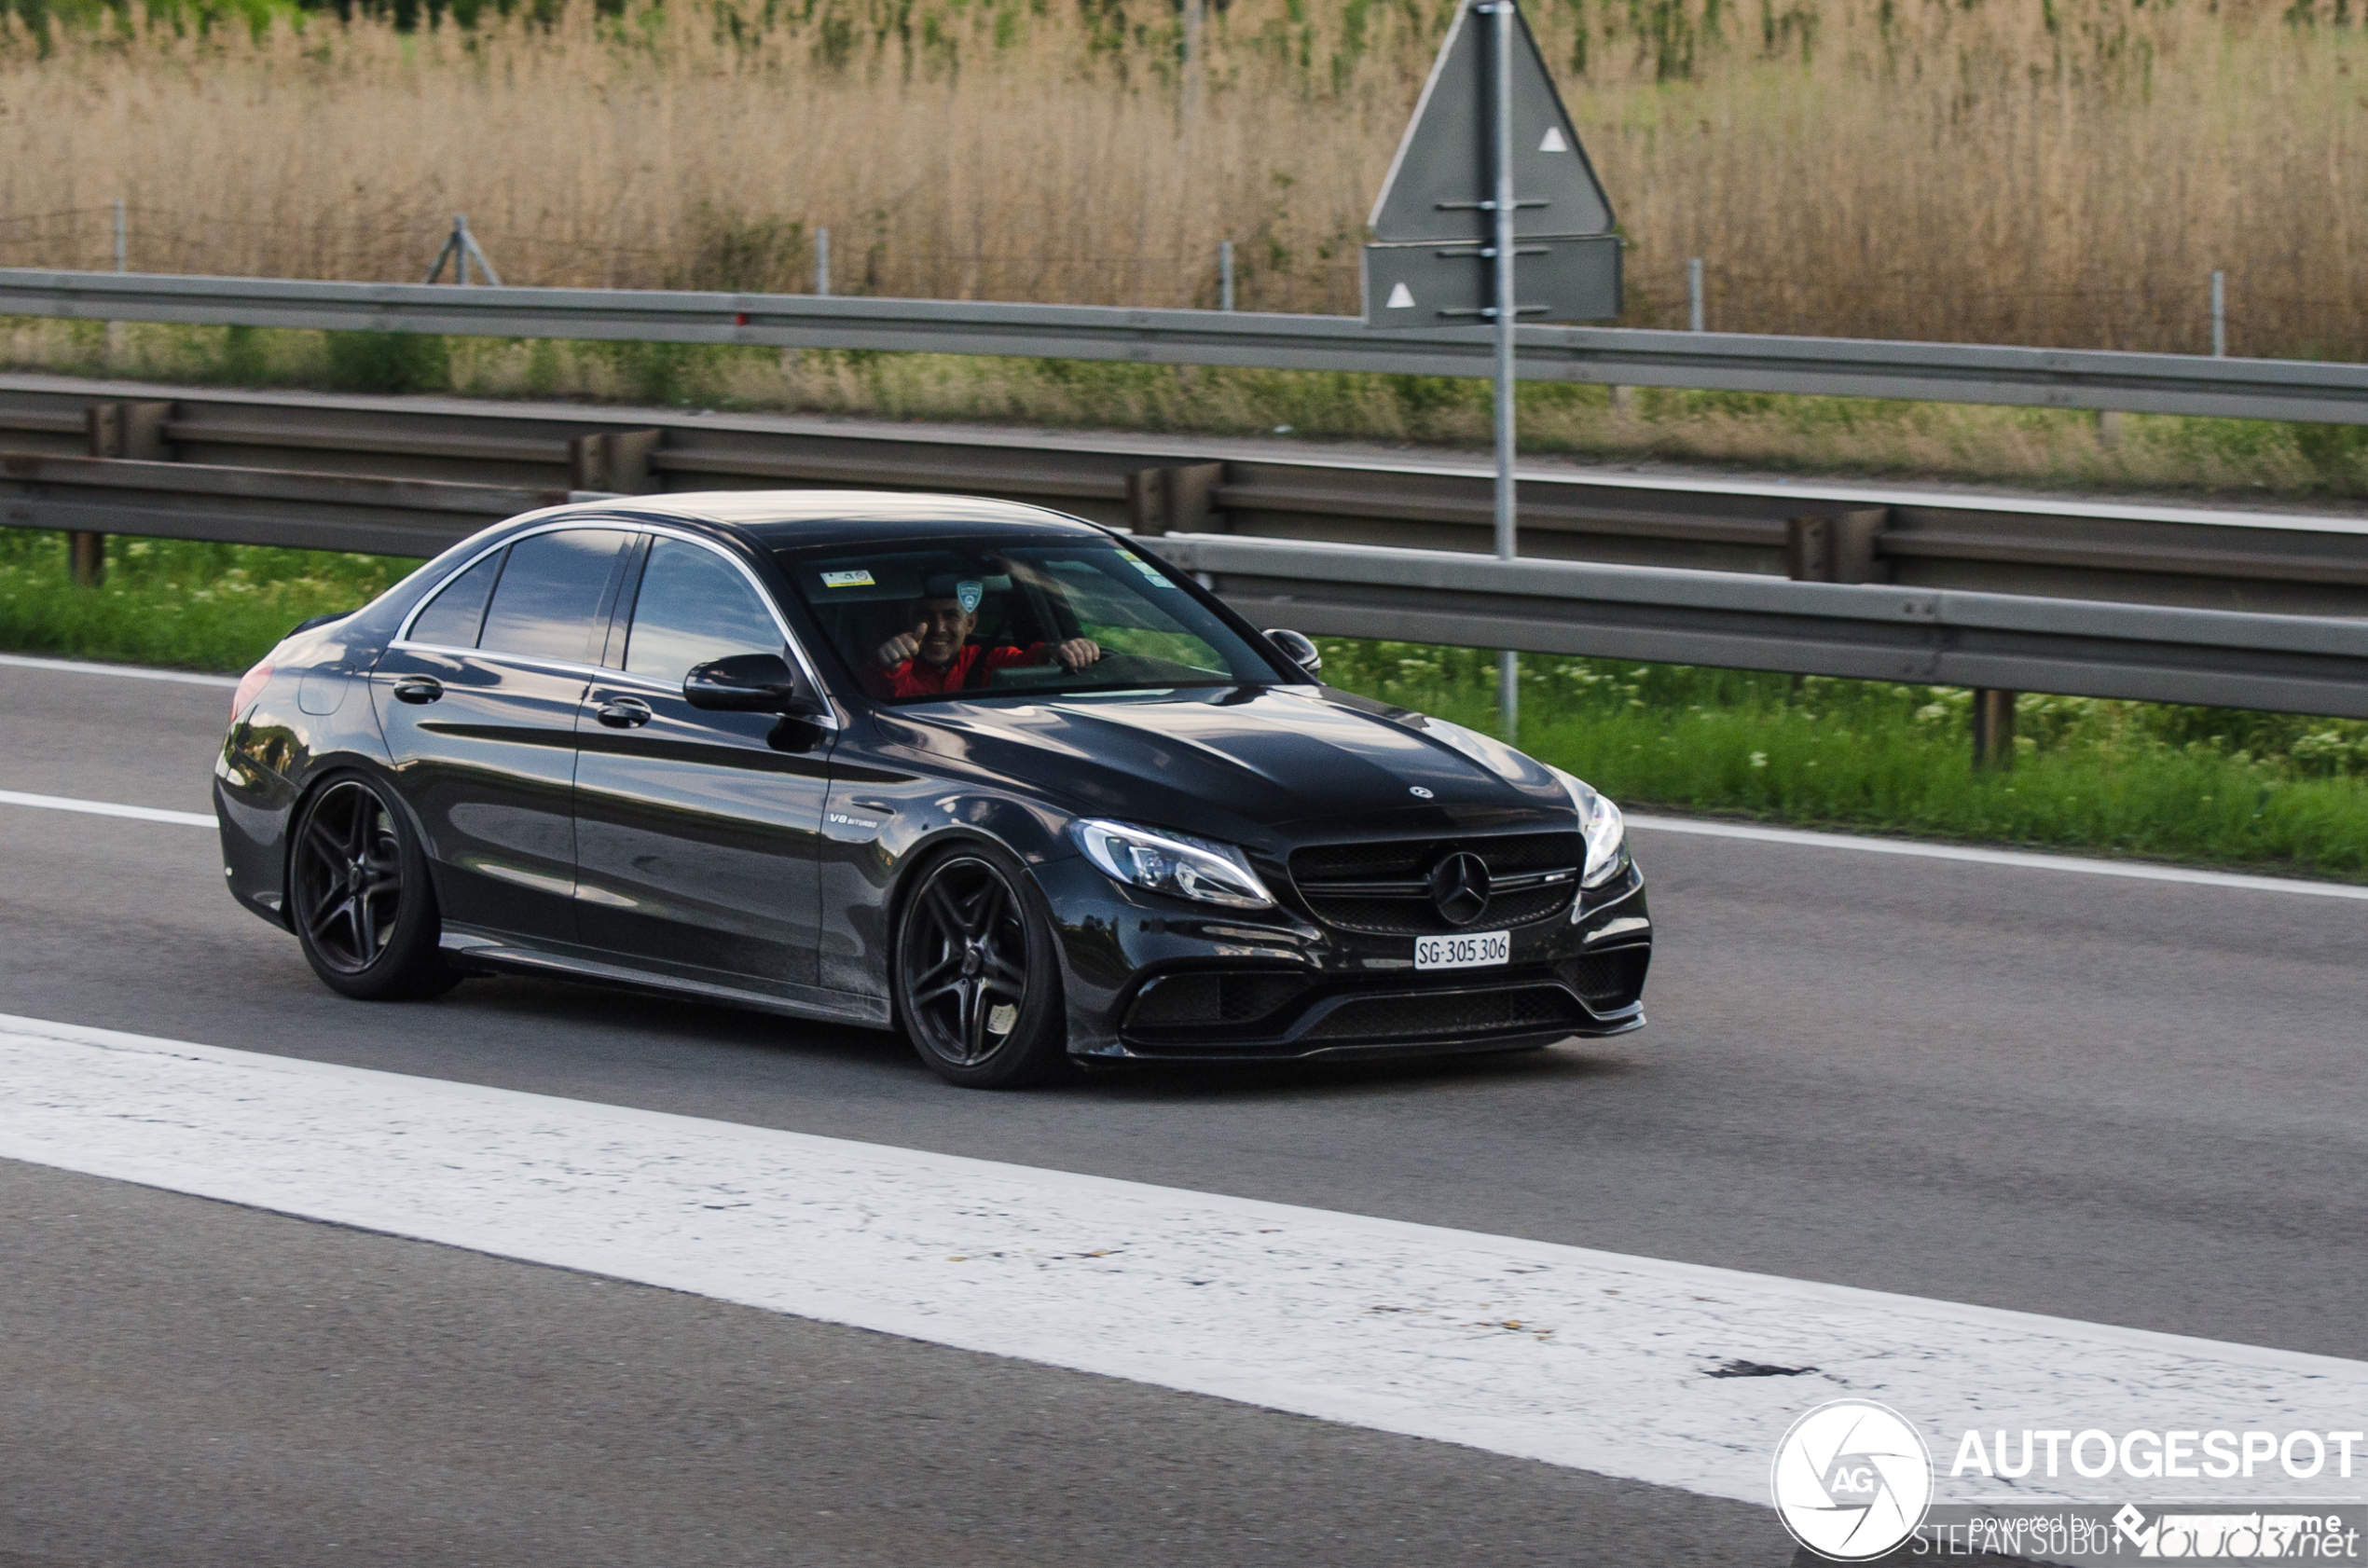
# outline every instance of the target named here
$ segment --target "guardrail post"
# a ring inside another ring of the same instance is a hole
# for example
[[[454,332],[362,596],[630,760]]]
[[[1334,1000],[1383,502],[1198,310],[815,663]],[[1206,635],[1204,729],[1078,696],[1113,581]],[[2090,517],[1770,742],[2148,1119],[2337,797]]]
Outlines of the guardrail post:
[[[1977,771],[2004,771],[2013,767],[2017,693],[2005,690],[1976,688],[1971,716],[1973,763]]]
[[[651,458],[661,443],[661,433],[654,429],[599,432],[572,437],[570,442],[571,490],[616,494],[651,494],[659,488],[652,474]]]
[[[1145,469],[1126,475],[1126,501],[1129,530],[1140,536],[1156,536],[1171,532],[1216,532],[1215,491],[1225,476],[1221,461]]]
[[[1832,582],[1833,578],[1833,519],[1817,516],[1786,518],[1786,574],[1792,581]]]
[[[1889,564],[1881,558],[1880,537],[1888,523],[1889,508],[1856,508],[1836,516],[1794,517],[1786,520],[1786,575],[1796,581],[1855,584],[1889,581]]]
[[[171,453],[163,435],[163,426],[173,409],[170,402],[96,403],[86,407],[86,451],[92,458],[155,461],[170,460]],[[80,585],[96,586],[103,580],[105,535],[96,531],[76,530],[69,533],[71,580]]]

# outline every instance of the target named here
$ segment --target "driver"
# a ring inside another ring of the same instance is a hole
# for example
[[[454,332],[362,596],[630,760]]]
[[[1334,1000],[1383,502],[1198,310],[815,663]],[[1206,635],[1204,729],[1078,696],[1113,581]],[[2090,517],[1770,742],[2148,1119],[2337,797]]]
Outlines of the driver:
[[[989,672],[1010,667],[1057,664],[1072,673],[1101,659],[1104,651],[1094,640],[1080,637],[1056,643],[1038,642],[1027,647],[971,645],[968,640],[977,622],[976,610],[965,611],[956,596],[929,594],[912,603],[905,619],[907,629],[883,642],[860,675],[863,685],[876,697],[903,697],[950,693],[984,685]]]

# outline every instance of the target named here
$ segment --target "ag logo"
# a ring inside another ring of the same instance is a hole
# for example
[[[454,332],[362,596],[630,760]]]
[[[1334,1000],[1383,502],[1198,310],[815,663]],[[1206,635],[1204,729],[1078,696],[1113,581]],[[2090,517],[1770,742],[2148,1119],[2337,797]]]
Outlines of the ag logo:
[[[1821,1405],[1797,1419],[1780,1442],[1771,1468],[1771,1492],[1781,1518],[1797,1541],[1817,1556],[1839,1562],[1877,1558],[1906,1541],[1922,1520],[1932,1497],[1933,1477],[1929,1452],[1918,1430],[1894,1411],[1871,1400],[1843,1399]]]

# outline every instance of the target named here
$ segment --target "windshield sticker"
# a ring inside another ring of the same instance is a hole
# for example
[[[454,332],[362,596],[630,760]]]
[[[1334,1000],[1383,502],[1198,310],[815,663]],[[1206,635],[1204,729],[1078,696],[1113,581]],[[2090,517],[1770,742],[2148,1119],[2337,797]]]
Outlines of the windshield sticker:
[[[856,570],[823,571],[820,575],[820,581],[825,587],[836,588],[874,586],[875,583],[872,573],[867,570]]]
[[[1173,583],[1158,569],[1142,557],[1129,551],[1122,549],[1119,554],[1134,567],[1151,585],[1159,586],[1173,586]]]
[[[961,612],[966,615],[975,612],[982,601],[984,591],[982,583],[975,580],[963,580],[957,584],[956,597]]]

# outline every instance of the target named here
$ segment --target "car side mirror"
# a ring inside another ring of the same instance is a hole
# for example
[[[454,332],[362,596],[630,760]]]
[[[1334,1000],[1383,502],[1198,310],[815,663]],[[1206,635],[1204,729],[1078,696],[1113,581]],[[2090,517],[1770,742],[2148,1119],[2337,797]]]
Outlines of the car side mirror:
[[[1263,634],[1294,663],[1311,676],[1319,675],[1323,667],[1323,660],[1320,652],[1311,639],[1295,630],[1281,628],[1269,628]]]
[[[748,653],[712,661],[693,667],[684,678],[684,697],[693,708],[714,711],[749,711],[796,715],[818,711],[820,700],[796,670],[779,654]]]

